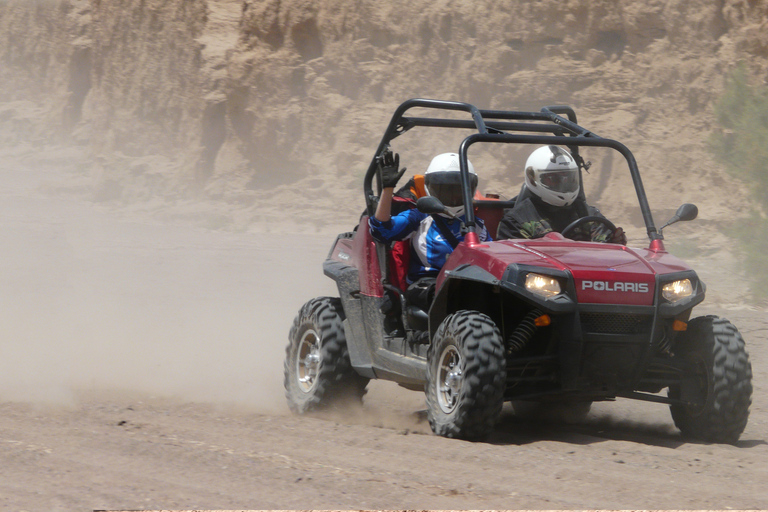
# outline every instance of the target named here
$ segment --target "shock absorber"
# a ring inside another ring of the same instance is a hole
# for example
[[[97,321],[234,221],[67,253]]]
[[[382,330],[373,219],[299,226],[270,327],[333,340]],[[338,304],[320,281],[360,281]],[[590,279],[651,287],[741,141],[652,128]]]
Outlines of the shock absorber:
[[[507,338],[506,342],[507,354],[510,355],[521,351],[528,343],[534,334],[537,328],[535,321],[542,315],[540,311],[536,309],[534,309],[529,312]]]

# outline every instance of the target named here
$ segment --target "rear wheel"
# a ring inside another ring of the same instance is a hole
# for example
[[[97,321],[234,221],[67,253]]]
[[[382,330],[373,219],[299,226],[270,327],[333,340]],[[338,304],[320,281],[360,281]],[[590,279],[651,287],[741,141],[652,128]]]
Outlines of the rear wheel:
[[[674,405],[670,407],[673,420],[684,436],[708,442],[735,443],[745,428],[748,420],[752,389],[752,370],[744,340],[735,326],[728,321],[714,316],[706,316],[691,320],[686,331],[674,349],[677,356],[685,358],[691,363],[692,370],[678,385],[670,386],[669,397],[685,401],[689,405]]]
[[[499,330],[491,319],[483,314],[471,311],[460,311],[448,316],[439,327],[428,353],[426,395],[428,420],[433,431],[442,436],[468,439],[482,437],[491,431],[501,413],[506,375],[503,343]]]
[[[339,298],[321,297],[307,302],[300,310],[291,327],[284,365],[284,383],[288,405],[293,412],[302,413],[321,409],[327,406],[344,402],[360,403],[364,394],[368,379],[357,374],[351,366],[343,326],[343,311]]]

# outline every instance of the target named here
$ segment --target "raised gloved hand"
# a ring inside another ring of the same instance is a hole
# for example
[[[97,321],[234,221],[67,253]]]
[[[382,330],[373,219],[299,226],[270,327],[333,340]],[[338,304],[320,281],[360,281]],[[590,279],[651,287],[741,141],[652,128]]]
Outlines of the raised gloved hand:
[[[627,237],[624,231],[621,227],[616,227],[612,234],[610,239],[610,243],[614,243],[623,245],[627,245]]]
[[[380,155],[376,157],[376,159],[382,183],[382,188],[394,188],[399,180],[406,171],[405,167],[398,172],[399,164],[399,154],[394,154],[388,146],[382,150]]]

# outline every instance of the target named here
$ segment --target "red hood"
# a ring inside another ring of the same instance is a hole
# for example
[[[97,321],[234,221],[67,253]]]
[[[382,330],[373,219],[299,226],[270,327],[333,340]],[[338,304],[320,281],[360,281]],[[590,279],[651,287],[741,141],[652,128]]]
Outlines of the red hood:
[[[667,253],[627,247],[622,245],[571,241],[558,234],[551,234],[542,238],[530,240],[509,240],[493,242],[470,247],[460,246],[454,255],[447,262],[446,267],[451,267],[453,262],[474,263],[491,272],[495,277],[502,279],[505,270],[511,264],[528,265],[570,272],[574,278],[578,301],[582,303],[594,303],[640,305],[650,305],[654,303],[656,275],[689,270],[691,268],[677,258]]]

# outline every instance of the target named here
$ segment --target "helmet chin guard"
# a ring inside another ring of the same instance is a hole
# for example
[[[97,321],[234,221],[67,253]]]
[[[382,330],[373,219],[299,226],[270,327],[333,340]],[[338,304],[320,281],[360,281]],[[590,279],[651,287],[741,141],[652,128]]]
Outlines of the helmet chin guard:
[[[454,206],[456,207],[446,206],[446,208],[453,216],[454,217],[458,217],[464,214],[465,209],[463,205],[459,206]],[[450,218],[450,215],[444,215],[446,216]]]
[[[525,165],[525,183],[527,188],[545,202],[554,206],[570,206],[577,198],[580,190],[578,166],[569,152],[557,146],[550,146],[539,147],[528,158]]]

